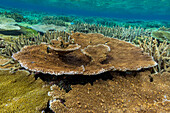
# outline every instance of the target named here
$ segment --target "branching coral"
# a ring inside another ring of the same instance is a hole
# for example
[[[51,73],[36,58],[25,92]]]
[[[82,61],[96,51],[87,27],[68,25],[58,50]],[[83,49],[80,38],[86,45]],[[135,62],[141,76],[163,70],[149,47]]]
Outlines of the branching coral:
[[[169,71],[170,63],[170,44],[167,44],[167,41],[165,41],[162,43],[158,43],[156,39],[153,40],[152,37],[149,37],[149,40],[145,39],[143,42],[139,41],[140,46],[145,52],[150,53],[148,54],[154,58],[154,59],[158,64],[158,65],[154,67],[154,70],[157,74],[157,72],[161,72],[165,70],[165,71]]]
[[[29,70],[34,71],[58,75],[67,74],[74,75],[72,74],[94,75],[102,73],[107,71],[116,70],[126,71],[127,70],[139,70],[142,68],[146,68],[151,67],[156,65],[156,64],[151,57],[147,54],[142,53],[142,50],[132,44],[117,39],[105,37],[103,35],[99,34],[89,34],[77,33],[73,33],[70,37],[71,41],[73,39],[76,44],[71,44],[70,40],[69,42],[68,40],[69,44],[66,48],[61,47],[61,41],[64,45],[64,42],[57,38],[57,42],[53,40],[49,43],[53,43],[52,45],[44,44],[30,46],[26,46],[23,48],[17,53],[13,54],[13,58],[19,61],[22,66]],[[77,49],[72,49],[72,51],[66,52],[65,51],[71,48],[69,47],[75,48]],[[50,52],[48,48],[49,47],[56,52]],[[58,45],[59,43],[59,49],[57,46],[54,50],[54,45]],[[77,50],[79,49],[81,45],[81,50]],[[74,46],[68,46],[70,45],[76,45]]]
[[[131,28],[129,25],[129,28],[122,27],[118,26],[113,26],[112,28],[108,27],[105,27],[93,24],[94,25],[86,24],[85,24],[81,23],[83,24],[78,24],[70,26],[70,28],[69,29],[75,32],[90,33],[100,33],[106,36],[107,36],[111,37],[116,38],[130,42],[131,42],[135,39],[136,35],[137,37],[144,36],[149,36],[151,35],[151,31],[145,30],[144,29],[139,27],[140,28],[133,27],[135,28]]]
[[[19,36],[19,38],[13,37],[11,35],[10,39],[9,37],[7,38],[6,36],[4,40],[8,40],[7,41],[3,41],[1,42],[2,44],[2,48],[0,45],[0,54],[7,57],[11,57],[13,53],[15,53],[19,51],[20,51],[20,49],[26,45],[38,45],[42,43],[40,42],[52,43],[50,42],[52,39],[56,39],[61,36],[62,36],[66,41],[68,37],[68,33],[64,32],[60,32],[56,31],[58,32],[50,33],[48,32],[42,36],[43,35],[37,34],[39,35],[35,36],[34,33],[32,37],[26,37],[23,35]],[[74,42],[73,39],[72,41]],[[5,49],[4,47],[5,45]]]

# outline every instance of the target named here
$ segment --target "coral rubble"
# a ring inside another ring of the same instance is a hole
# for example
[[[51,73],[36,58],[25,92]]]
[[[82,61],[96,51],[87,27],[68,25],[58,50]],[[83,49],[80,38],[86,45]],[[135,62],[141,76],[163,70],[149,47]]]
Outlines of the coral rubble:
[[[45,43],[39,45],[27,46],[23,48],[18,52],[12,55],[15,60],[18,60],[21,65],[27,69],[38,72],[53,74],[57,75],[68,74],[72,75],[73,74],[94,75],[102,73],[107,71],[116,70],[124,71],[129,70],[139,70],[142,68],[148,68],[157,65],[157,63],[147,54],[143,53],[141,49],[130,43],[116,39],[112,38],[106,37],[100,34],[89,34],[77,33],[73,33],[73,34],[69,36],[71,40],[73,39],[75,44],[78,44],[80,49],[75,50],[68,53],[65,52],[65,48],[61,48],[62,41],[59,40],[56,42],[55,43],[60,45],[60,48],[56,49],[61,51],[50,52],[51,49],[54,50],[54,47],[52,47]],[[105,51],[101,52],[101,47]],[[70,41],[69,40],[69,44],[72,45]],[[51,42],[54,43],[54,40]],[[74,48],[74,46],[70,47]],[[93,54],[96,53],[97,55]]]

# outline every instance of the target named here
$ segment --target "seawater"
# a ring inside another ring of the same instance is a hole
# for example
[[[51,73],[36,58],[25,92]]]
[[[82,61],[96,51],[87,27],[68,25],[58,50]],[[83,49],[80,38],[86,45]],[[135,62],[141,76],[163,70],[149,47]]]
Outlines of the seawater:
[[[57,14],[66,14],[64,15],[71,14],[85,16],[93,16],[108,17],[117,18],[138,19],[142,19],[157,20],[161,19],[166,20],[170,20],[170,0],[0,0],[0,6],[3,7],[19,8],[21,9],[32,10],[50,13]]]

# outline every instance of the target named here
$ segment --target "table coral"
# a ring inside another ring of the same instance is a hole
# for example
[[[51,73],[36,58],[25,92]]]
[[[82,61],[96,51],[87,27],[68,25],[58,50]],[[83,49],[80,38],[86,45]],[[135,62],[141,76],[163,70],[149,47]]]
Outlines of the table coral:
[[[70,86],[73,88],[68,93],[64,93],[61,89],[54,85],[51,89],[50,93],[54,100],[50,102],[50,108],[56,113],[89,113],[87,112],[92,113],[92,112],[99,113],[115,113],[120,112],[118,113],[127,112],[168,112],[170,111],[169,106],[169,102],[170,98],[169,91],[170,90],[169,86],[170,84],[169,73],[163,73],[162,75],[158,74],[153,76],[152,81],[149,75],[152,74],[148,71],[142,72],[133,73],[135,72],[127,73],[113,72],[111,73],[113,77],[113,78],[106,80],[96,80],[92,85],[88,83],[84,85],[78,84]],[[64,102],[60,101],[64,99]],[[104,76],[104,73],[103,75],[100,76]]]
[[[32,25],[31,28],[37,31],[44,33],[50,30],[57,31],[62,31],[66,30],[66,27],[62,26],[57,26],[53,24],[45,24],[47,25],[43,24],[39,24],[35,25]]]
[[[16,30],[20,30],[20,27],[15,25],[16,24],[15,20],[11,18],[7,18],[2,16],[0,16],[0,31],[5,31]]]
[[[34,71],[45,73],[53,74],[57,75],[68,74],[72,75],[73,74],[94,75],[102,73],[107,71],[116,70],[124,71],[129,70],[139,70],[142,68],[148,68],[157,65],[157,63],[147,54],[143,53],[141,49],[130,43],[116,39],[112,38],[106,37],[100,34],[89,34],[77,33],[73,33],[70,37],[70,39],[74,39],[75,43],[81,46],[82,52],[78,49],[68,54],[63,54],[65,55],[60,56],[60,52],[66,51],[64,50],[66,49],[61,49],[61,51],[57,51],[57,54],[52,52],[48,53],[48,46],[47,44],[43,44],[30,46],[26,46],[16,53],[12,55],[14,59],[19,61],[21,65],[27,69]],[[88,57],[86,52],[85,54],[85,49],[86,51],[89,46],[89,49],[91,45],[93,47],[92,51],[94,52],[98,52],[98,57],[100,56],[101,58],[97,58],[92,52],[89,52],[88,54],[91,54],[91,58]],[[100,43],[105,49],[107,49],[102,52],[100,52]],[[95,60],[95,63],[91,63],[91,60]]]
[[[46,109],[48,100],[50,99],[47,94],[48,90],[49,90],[49,86],[46,85],[43,81],[39,79],[35,80],[34,75],[28,75],[30,74],[29,72],[24,70],[20,71],[16,71],[18,72],[11,74],[9,71],[11,70],[0,70],[0,109],[1,113],[22,112],[22,113],[26,112],[33,113],[41,113],[42,110]]]

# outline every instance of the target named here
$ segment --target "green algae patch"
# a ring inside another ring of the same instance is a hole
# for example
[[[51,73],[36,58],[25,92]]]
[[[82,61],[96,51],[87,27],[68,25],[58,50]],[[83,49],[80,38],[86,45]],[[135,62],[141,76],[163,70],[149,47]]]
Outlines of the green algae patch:
[[[14,112],[31,113],[38,113],[45,109],[47,106],[48,100],[51,98],[49,98],[47,93],[49,89],[49,86],[45,84],[42,80],[39,79],[35,80],[34,75],[29,75],[29,72],[28,72],[24,70],[17,71],[17,72],[12,74],[9,70],[0,70],[0,109],[1,113],[10,112],[10,113]]]
[[[161,42],[163,42],[165,39],[169,44],[170,42],[170,32],[168,31],[153,31],[152,33],[152,37],[156,38],[157,39]]]
[[[33,37],[33,35],[34,33],[34,36],[38,36],[38,32],[37,31],[30,28],[25,27],[21,26],[20,25],[22,33],[27,37],[30,38],[28,37]]]

